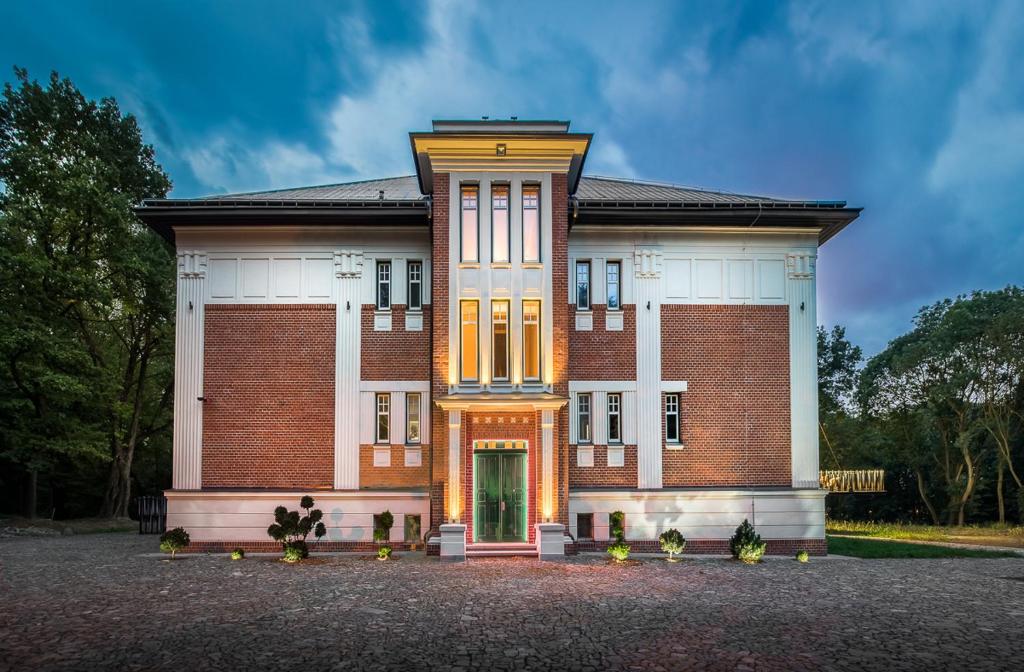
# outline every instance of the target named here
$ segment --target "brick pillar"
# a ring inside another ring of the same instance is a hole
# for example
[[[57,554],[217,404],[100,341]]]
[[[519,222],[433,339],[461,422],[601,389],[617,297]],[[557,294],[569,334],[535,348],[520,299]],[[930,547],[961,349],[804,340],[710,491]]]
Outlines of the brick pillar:
[[[568,397],[568,374],[569,356],[568,339],[569,331],[568,286],[568,207],[567,174],[552,174],[552,248],[551,252],[553,312],[552,324],[553,332],[553,360],[554,366],[553,393]],[[568,408],[564,407],[556,414],[555,431],[554,481],[556,485],[554,500],[556,516],[555,521],[568,525]]]
[[[432,301],[431,344],[432,351],[431,366],[431,445],[432,463],[430,493],[430,531],[437,532],[441,523],[445,522],[447,506],[448,440],[448,414],[435,406],[432,401],[448,393],[449,342],[449,286],[449,210],[449,175],[445,173],[436,173],[433,180],[434,188],[432,210],[432,269],[431,292]]]

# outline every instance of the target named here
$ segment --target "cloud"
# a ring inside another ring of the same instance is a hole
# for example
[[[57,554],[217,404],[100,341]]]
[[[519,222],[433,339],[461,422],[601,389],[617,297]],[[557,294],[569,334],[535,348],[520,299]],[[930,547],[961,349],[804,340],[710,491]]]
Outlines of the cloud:
[[[634,168],[626,152],[620,144],[608,137],[602,137],[599,141],[595,141],[588,156],[586,174],[602,175],[616,177],[631,177],[636,175]]]

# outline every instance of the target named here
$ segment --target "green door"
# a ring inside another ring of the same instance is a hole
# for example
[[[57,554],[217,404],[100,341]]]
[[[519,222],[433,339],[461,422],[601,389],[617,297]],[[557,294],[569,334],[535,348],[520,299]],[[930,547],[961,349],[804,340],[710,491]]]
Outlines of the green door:
[[[477,541],[490,542],[526,542],[526,454],[522,452],[494,451],[476,451],[474,455],[474,475],[476,492],[474,518],[474,535]]]

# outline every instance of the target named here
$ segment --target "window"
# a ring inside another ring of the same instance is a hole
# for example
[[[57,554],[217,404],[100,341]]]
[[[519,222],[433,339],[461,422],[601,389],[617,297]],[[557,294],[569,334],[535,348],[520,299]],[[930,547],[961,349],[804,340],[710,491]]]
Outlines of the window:
[[[509,199],[509,187],[505,185],[492,185],[491,191],[492,223],[492,262],[510,262],[509,248],[510,244]]]
[[[421,437],[420,408],[421,398],[419,393],[406,393],[406,443],[411,444],[417,444],[421,442]]]
[[[593,521],[594,517],[593,513],[577,514],[577,539],[584,540],[593,540]]]
[[[461,350],[460,354],[461,370],[461,380],[471,382],[478,380],[478,351],[479,347],[478,338],[478,302],[464,299],[461,303]]]
[[[389,310],[391,307],[391,261],[377,261],[377,308],[380,310]]]
[[[610,261],[606,263],[607,306],[608,310],[618,310],[621,308],[620,297],[620,274],[621,266],[619,261]]]
[[[523,262],[541,262],[540,241],[541,236],[540,227],[540,216],[539,201],[540,187],[536,185],[524,185],[522,189],[522,215],[523,237]]]
[[[680,439],[679,414],[679,394],[668,394],[665,398],[665,423],[666,441],[670,443],[678,443]]]
[[[421,538],[421,516],[418,514],[404,514],[404,541],[412,543],[419,542]]]
[[[576,276],[577,298],[576,304],[577,310],[590,310],[590,262],[586,261],[576,262]]]
[[[409,261],[407,265],[408,281],[408,294],[407,305],[410,310],[422,310],[422,262],[418,261]]]
[[[608,442],[617,444],[621,442],[621,395],[617,393],[611,393],[607,395],[608,434]]]
[[[492,334],[493,338],[492,357],[492,380],[497,381],[509,381],[509,301],[492,301]]]
[[[579,394],[577,398],[578,418],[578,423],[577,440],[579,444],[587,444],[591,443],[591,394]]]
[[[379,444],[386,444],[390,443],[390,394],[376,394],[376,427],[375,442]]]
[[[540,301],[523,301],[523,339],[524,381],[537,381],[541,380]]]
[[[477,186],[463,186],[461,190],[461,261],[466,262],[479,262],[478,237],[478,200],[479,190]]]

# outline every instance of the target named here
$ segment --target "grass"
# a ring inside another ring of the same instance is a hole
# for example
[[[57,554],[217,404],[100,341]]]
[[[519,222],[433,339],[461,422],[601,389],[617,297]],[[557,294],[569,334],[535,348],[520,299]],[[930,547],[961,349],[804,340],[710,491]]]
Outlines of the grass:
[[[827,536],[828,553],[867,559],[940,558],[1007,558],[1020,556],[1010,551],[997,551],[957,548],[916,543],[906,543],[895,541]]]
[[[0,527],[31,528],[43,528],[52,530],[59,534],[65,529],[70,528],[74,534],[84,534],[122,532],[138,532],[139,523],[128,518],[116,518],[112,519],[98,518],[90,518],[59,520],[53,520],[40,518],[32,519],[20,517],[5,517],[0,520]]]
[[[1024,527],[1002,526],[997,525],[945,526],[918,525],[895,523],[880,523],[856,521],[827,520],[826,533],[901,540],[929,541],[1024,548]]]

